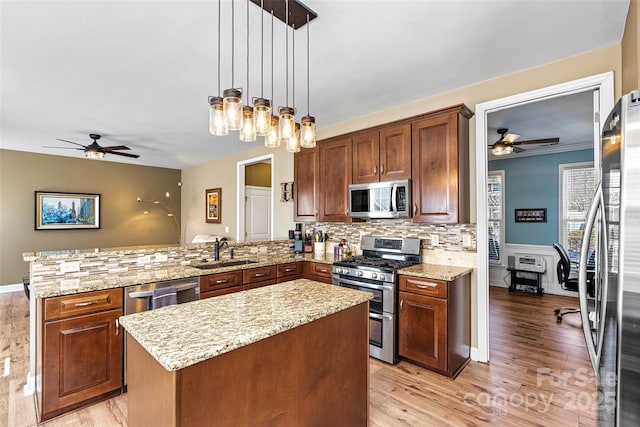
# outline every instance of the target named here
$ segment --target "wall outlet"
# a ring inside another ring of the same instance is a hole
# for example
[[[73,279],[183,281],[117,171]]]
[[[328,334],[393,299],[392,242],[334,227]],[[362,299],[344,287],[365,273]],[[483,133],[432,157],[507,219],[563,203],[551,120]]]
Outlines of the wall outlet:
[[[229,226],[225,226],[224,231],[225,229],[225,233],[229,233],[230,229],[229,230]]]
[[[439,245],[439,235],[437,234],[431,234],[431,244],[432,246],[436,246]]]
[[[470,233],[462,233],[462,245],[465,247],[471,247],[472,245],[472,238]]]
[[[80,271],[80,262],[78,261],[69,261],[65,262],[60,263],[60,269],[62,273],[65,273],[76,272]]]

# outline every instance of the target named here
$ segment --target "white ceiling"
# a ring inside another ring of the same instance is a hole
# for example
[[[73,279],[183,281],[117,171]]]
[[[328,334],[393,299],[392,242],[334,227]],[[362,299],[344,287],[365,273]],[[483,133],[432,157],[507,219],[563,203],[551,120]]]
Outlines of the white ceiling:
[[[1,0],[1,61],[0,148],[82,157],[82,151],[41,148],[45,145],[58,145],[56,137],[89,144],[88,133],[102,133],[104,145],[126,145],[142,157],[136,160],[107,156],[106,160],[181,169],[258,146],[262,142],[246,143],[238,141],[236,133],[224,138],[209,135],[207,96],[217,94],[217,1],[15,1]],[[479,0],[471,1],[449,0],[306,0],[306,4],[320,16],[311,23],[311,110],[320,128],[460,87],[620,42],[629,0]],[[236,86],[246,87],[245,0],[236,0]],[[300,116],[306,114],[305,48],[305,31],[296,31],[296,102]],[[284,105],[284,25],[276,20],[275,106]],[[222,90],[230,86],[230,0],[222,0]],[[258,66],[260,39],[251,41],[252,70]],[[259,71],[251,73],[250,96],[259,96]],[[249,5],[252,31],[259,28],[259,7]],[[265,96],[270,96],[270,84],[265,83]],[[270,66],[267,52],[267,81]],[[508,123],[513,132],[523,133]]]

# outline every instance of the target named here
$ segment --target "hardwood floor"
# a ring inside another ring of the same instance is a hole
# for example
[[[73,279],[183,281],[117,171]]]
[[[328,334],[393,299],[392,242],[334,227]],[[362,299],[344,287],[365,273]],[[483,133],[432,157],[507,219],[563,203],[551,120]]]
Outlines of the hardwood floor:
[[[561,324],[556,323],[553,309],[558,306],[577,304],[577,299],[551,295],[539,296],[521,293],[509,294],[505,288],[490,287],[491,337],[491,362],[487,364],[471,362],[455,381],[404,361],[394,366],[370,359],[370,427],[405,426],[472,426],[476,425],[561,426],[594,426],[595,422],[591,407],[594,403],[595,379],[585,347],[579,316],[569,314]],[[21,427],[36,425],[33,395],[25,396],[23,390],[28,369],[28,305],[23,293],[0,294],[0,373],[5,365],[5,358],[10,358],[9,374],[0,378],[0,426]],[[45,426],[127,426],[127,399],[125,394],[50,421]]]

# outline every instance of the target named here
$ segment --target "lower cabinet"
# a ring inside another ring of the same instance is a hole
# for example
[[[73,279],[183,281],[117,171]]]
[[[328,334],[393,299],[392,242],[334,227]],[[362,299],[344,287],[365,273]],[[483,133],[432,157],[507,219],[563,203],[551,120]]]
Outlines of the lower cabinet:
[[[273,265],[271,266],[252,268],[243,270],[243,289],[246,290],[269,285],[275,284],[277,277],[277,267]]]
[[[242,290],[243,279],[242,270],[227,272],[217,273],[200,277],[200,299],[208,298],[240,291]]]
[[[316,262],[308,262],[308,261],[304,263],[303,278],[308,279],[330,284],[332,283],[332,269],[331,264],[328,264]]]
[[[123,377],[122,363],[123,351],[122,331],[117,322],[122,313],[122,289],[113,289],[38,300],[36,312],[38,329],[36,341],[36,378],[41,379],[36,385],[36,397],[39,421],[45,421],[60,414],[121,392]]]
[[[299,279],[303,277],[303,262],[292,262],[290,263],[281,264],[277,266],[277,283],[280,283],[292,280]]]
[[[400,276],[399,309],[399,334],[398,343],[400,356],[442,374],[455,378],[469,362],[471,333],[470,320],[470,275],[467,274],[452,281],[432,280],[403,275]]]

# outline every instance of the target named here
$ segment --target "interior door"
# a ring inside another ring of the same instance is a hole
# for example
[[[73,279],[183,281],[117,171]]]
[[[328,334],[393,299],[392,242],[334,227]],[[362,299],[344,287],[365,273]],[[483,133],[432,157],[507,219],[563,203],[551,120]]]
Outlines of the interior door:
[[[271,236],[271,219],[270,215],[271,197],[271,189],[264,187],[246,186],[245,193],[245,241],[268,240]]]

